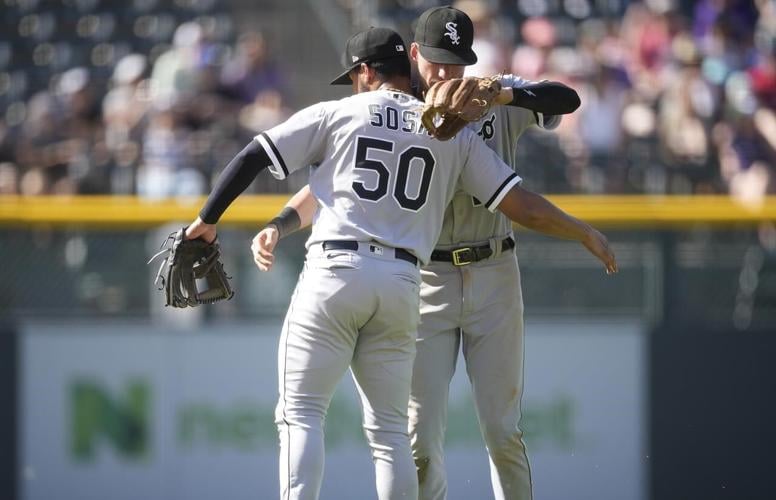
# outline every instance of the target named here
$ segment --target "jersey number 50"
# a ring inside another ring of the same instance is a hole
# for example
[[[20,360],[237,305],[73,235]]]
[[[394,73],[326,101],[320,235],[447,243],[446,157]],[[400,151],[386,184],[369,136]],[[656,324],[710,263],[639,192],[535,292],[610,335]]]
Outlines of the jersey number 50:
[[[396,167],[396,177],[392,191],[393,197],[402,208],[413,211],[418,211],[426,203],[435,163],[435,158],[429,149],[417,146],[411,146],[398,155],[398,163]],[[356,142],[356,153],[354,169],[359,170],[369,170],[377,173],[377,183],[375,187],[370,188],[360,181],[354,181],[351,186],[359,198],[371,201],[377,201],[383,198],[388,192],[390,182],[391,172],[383,161],[368,158],[370,149],[393,153],[394,142],[359,135]],[[414,198],[407,194],[411,166],[414,160],[419,160],[422,164],[421,183]]]

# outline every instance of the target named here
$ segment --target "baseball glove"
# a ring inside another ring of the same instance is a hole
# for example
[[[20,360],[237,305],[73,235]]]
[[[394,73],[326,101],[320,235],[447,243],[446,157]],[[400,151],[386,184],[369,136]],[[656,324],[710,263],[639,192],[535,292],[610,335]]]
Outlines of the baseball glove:
[[[234,293],[229,283],[230,278],[226,273],[220,260],[220,248],[218,242],[208,243],[201,239],[185,240],[185,227],[168,236],[161,246],[162,250],[152,257],[148,263],[167,253],[158,271],[154,284],[161,282],[159,290],[165,290],[166,305],[178,308],[193,307],[203,304],[209,304],[233,297]]]
[[[466,77],[437,82],[426,93],[421,119],[424,127],[429,131],[430,135],[440,140],[448,140],[453,137],[470,122],[478,121],[486,114],[501,91],[500,74],[488,78]]]

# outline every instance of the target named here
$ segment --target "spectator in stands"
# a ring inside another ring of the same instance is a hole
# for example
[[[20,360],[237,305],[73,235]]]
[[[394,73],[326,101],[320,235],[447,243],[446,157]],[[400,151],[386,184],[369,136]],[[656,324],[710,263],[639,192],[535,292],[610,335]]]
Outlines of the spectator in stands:
[[[22,171],[21,186],[22,193],[30,195],[45,194],[51,191],[54,184],[61,181],[67,182],[67,162],[66,149],[67,130],[62,126],[63,122],[61,109],[56,99],[48,92],[43,91],[36,94],[29,100],[27,107],[27,115],[22,125],[15,152],[16,159]]]
[[[659,99],[659,143],[664,162],[667,166],[667,190],[673,193],[712,192],[719,188],[714,186],[716,171],[712,156],[711,143],[709,134],[713,117],[717,113],[715,89],[704,79],[700,69],[700,54],[689,32],[675,36],[672,46],[672,56],[676,66],[671,72],[672,76],[667,83]]]
[[[10,162],[2,162],[0,165],[0,195],[12,195],[19,194],[19,170],[17,166]]]
[[[194,22],[184,22],[175,30],[172,48],[158,57],[153,66],[151,77],[151,94],[154,104],[161,108],[166,108],[184,99],[193,98],[198,87],[202,64],[206,50],[204,34],[200,25]]]
[[[57,95],[62,111],[62,126],[67,132],[67,140],[62,144],[65,155],[64,160],[67,164],[67,182],[63,179],[58,187],[57,192],[92,193],[104,192],[108,189],[107,180],[107,155],[103,145],[97,146],[98,141],[104,134],[102,127],[100,100],[97,95],[97,90],[90,74],[90,70],[84,67],[77,67],[62,73],[57,86]]]
[[[618,152],[622,148],[623,132],[621,122],[623,110],[629,98],[627,85],[620,68],[607,61],[600,61],[593,74],[589,78],[586,85],[578,87],[582,103],[579,112],[578,129],[587,159],[587,171],[578,180],[582,183],[578,187],[587,192],[603,192],[612,169],[618,167]]]
[[[257,133],[270,128],[282,122],[291,115],[291,110],[287,108],[284,104],[281,93],[275,90],[268,89],[262,91],[257,95],[252,103],[242,108],[239,118],[241,126],[246,129]]]
[[[202,174],[191,166],[188,144],[190,131],[184,126],[182,109],[171,108],[156,110],[152,115],[142,141],[143,156],[137,179],[137,193],[142,196],[157,197],[196,195],[206,192],[206,180]]]
[[[140,160],[141,146],[149,108],[147,71],[148,65],[146,57],[140,54],[129,54],[118,61],[111,78],[111,88],[105,96],[102,106],[103,114],[104,145],[110,157],[108,188],[110,192],[118,194],[131,194],[135,192],[136,172]]]
[[[752,85],[752,90],[762,105],[771,109],[776,109],[776,35],[771,42],[770,52],[760,54],[756,63],[748,71],[748,75]]]
[[[468,14],[474,26],[474,36],[472,49],[477,55],[477,63],[466,67],[465,75],[486,76],[508,71],[507,48],[499,29],[500,16],[490,3],[477,0],[457,0],[452,6]]]
[[[255,103],[260,94],[265,93],[265,99],[272,94],[273,98],[280,97],[281,102],[285,99],[284,92],[287,87],[284,83],[282,73],[276,62],[271,59],[264,36],[260,32],[252,31],[240,36],[237,44],[235,58],[225,65],[221,77],[222,84],[229,96],[246,104]]]
[[[546,73],[548,54],[556,44],[556,36],[555,27],[547,18],[537,17],[525,21],[520,28],[520,33],[523,43],[517,46],[512,56],[512,72],[530,80],[536,80]]]

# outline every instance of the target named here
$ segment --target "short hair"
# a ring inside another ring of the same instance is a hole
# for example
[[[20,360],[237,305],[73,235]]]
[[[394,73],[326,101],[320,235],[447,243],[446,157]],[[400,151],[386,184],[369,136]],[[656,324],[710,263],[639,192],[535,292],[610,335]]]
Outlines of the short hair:
[[[370,68],[374,69],[380,79],[385,80],[396,76],[409,78],[411,73],[409,59],[405,56],[391,58],[368,62],[367,64]]]

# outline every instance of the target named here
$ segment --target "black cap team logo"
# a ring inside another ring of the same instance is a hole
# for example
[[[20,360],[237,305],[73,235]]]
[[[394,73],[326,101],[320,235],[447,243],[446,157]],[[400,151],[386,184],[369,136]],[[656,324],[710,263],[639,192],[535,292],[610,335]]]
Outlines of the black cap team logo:
[[[471,20],[464,12],[447,6],[428,9],[419,17],[415,31],[414,41],[418,43],[421,55],[430,62],[441,64],[469,65],[477,63],[477,57],[472,49],[473,39],[473,25]]]
[[[485,140],[491,139],[494,135],[495,130],[494,123],[496,119],[496,115],[492,114],[490,118],[484,121],[478,133],[477,134]]]
[[[445,26],[447,31],[444,35],[445,36],[450,38],[453,45],[460,45],[460,37],[457,31],[457,23],[450,21],[452,22],[447,22]]]

